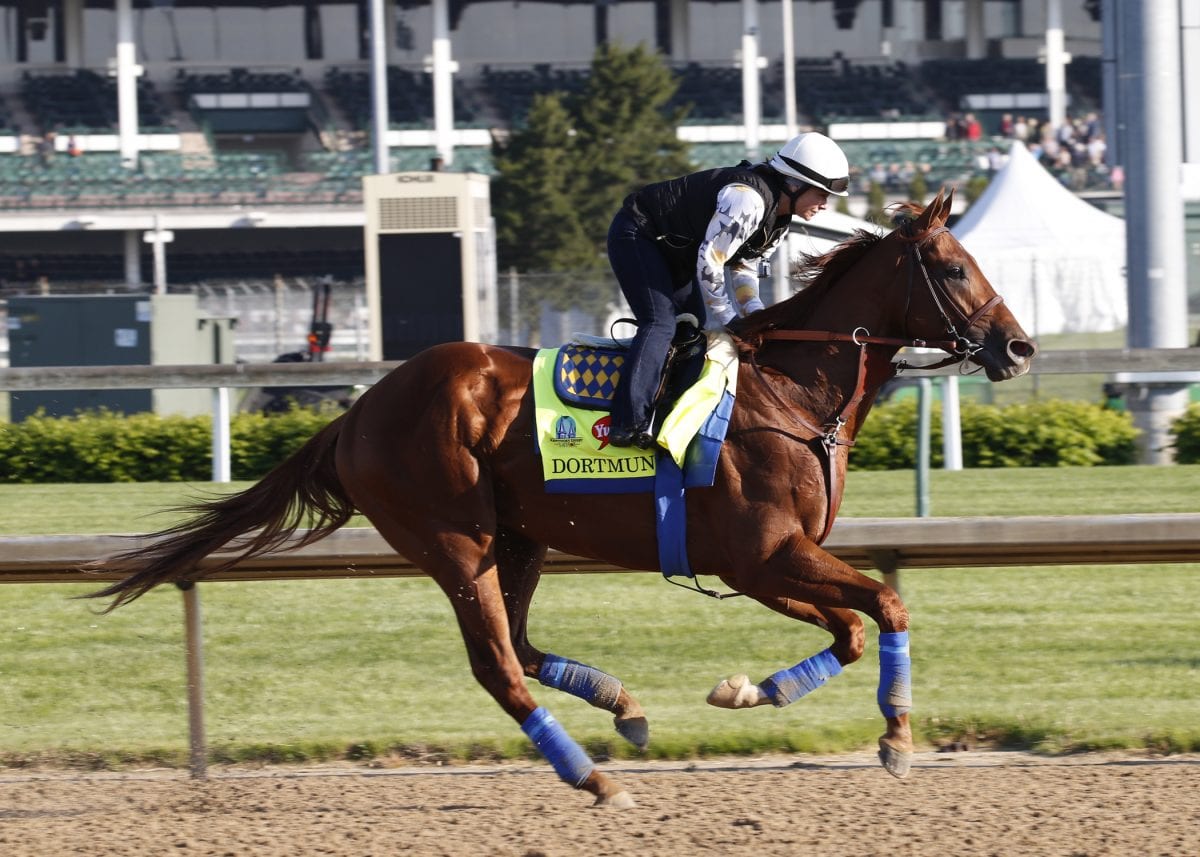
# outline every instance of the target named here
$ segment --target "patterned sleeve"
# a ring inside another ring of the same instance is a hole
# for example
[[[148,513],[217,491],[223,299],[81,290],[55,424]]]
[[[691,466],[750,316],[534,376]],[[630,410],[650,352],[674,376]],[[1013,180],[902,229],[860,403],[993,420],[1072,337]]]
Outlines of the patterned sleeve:
[[[752,261],[741,260],[730,267],[730,283],[738,306],[736,310],[730,303],[726,286],[726,263],[765,219],[765,203],[757,192],[745,184],[735,183],[724,187],[718,193],[716,210],[708,226],[705,238],[699,248],[697,266],[697,279],[706,307],[708,328],[720,328],[736,317],[763,308],[758,293],[757,267]]]

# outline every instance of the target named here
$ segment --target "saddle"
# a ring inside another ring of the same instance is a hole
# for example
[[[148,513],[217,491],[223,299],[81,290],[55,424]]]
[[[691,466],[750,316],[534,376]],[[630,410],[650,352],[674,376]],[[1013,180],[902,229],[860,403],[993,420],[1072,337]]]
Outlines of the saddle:
[[[556,357],[553,373],[555,394],[566,404],[589,410],[609,411],[630,341],[607,338],[578,337],[575,341],[562,346]],[[665,415],[671,408],[658,406],[671,404],[700,376],[707,340],[694,315],[684,314],[679,317],[654,400],[656,415]],[[619,322],[637,323],[631,319],[620,319]]]

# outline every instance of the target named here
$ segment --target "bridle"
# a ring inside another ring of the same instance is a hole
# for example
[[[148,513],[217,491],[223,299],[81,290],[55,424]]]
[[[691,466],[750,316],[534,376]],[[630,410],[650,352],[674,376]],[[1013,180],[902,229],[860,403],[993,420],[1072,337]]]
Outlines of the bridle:
[[[916,365],[902,361],[898,364],[898,371],[909,369],[931,370],[955,363],[964,364],[982,348],[982,344],[975,343],[961,333],[951,317],[951,311],[962,324],[963,330],[968,330],[1004,300],[999,294],[995,295],[968,316],[952,300],[943,283],[932,278],[921,254],[920,246],[943,232],[949,231],[944,225],[931,230],[920,238],[907,242],[909,274],[906,301],[905,326],[916,277],[915,272],[919,270],[925,286],[944,324],[948,338],[939,340],[874,336],[861,326],[848,333],[827,331],[770,329],[758,335],[765,341],[851,342],[862,347],[869,345],[884,345],[902,347],[936,348],[947,352],[949,356],[934,364]]]
[[[907,325],[907,307],[911,300],[915,269],[919,269],[929,294],[944,324],[950,339],[918,346],[916,339],[912,341],[913,347],[936,347],[948,352],[950,356],[937,363],[925,365],[913,365],[901,361],[900,369],[934,369],[957,362],[960,366],[960,373],[964,374],[967,361],[983,347],[981,343],[975,343],[959,332],[947,310],[947,306],[963,325],[963,331],[968,330],[1004,300],[998,293],[968,316],[955,303],[947,291],[944,282],[931,277],[921,255],[920,246],[937,235],[949,231],[944,225],[931,230],[919,239],[910,241],[908,291],[906,302],[905,324]]]
[[[865,327],[857,327],[849,333],[830,331],[770,329],[757,335],[763,341],[826,342],[851,342],[859,347],[857,376],[854,393],[831,418],[818,427],[802,417],[768,384],[751,351],[747,359],[770,397],[776,401],[794,422],[814,435],[824,453],[824,468],[828,502],[826,520],[817,543],[823,542],[833,525],[840,488],[833,463],[838,447],[854,446],[854,440],[840,436],[849,416],[867,394],[867,359],[869,345],[905,347],[936,348],[947,352],[947,357],[931,364],[915,365],[902,361],[891,369],[892,374],[905,369],[931,370],[955,363],[963,367],[983,346],[968,339],[964,333],[1002,302],[1002,296],[995,295],[968,316],[952,299],[942,282],[931,277],[920,251],[921,246],[948,229],[939,225],[919,237],[905,235],[908,252],[908,280],[904,321],[906,329],[917,270],[945,326],[947,339],[935,340],[873,336]],[[962,324],[962,333],[951,315]]]

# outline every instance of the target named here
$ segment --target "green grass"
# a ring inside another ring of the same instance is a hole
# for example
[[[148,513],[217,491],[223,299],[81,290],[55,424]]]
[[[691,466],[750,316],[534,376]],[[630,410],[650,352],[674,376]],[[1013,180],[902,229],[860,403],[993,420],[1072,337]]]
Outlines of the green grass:
[[[1166,467],[1138,466],[1082,468],[1015,468],[950,471],[935,469],[930,474],[931,515],[993,515],[1086,514],[1200,511],[1200,464]],[[168,509],[211,493],[238,490],[250,484],[123,483],[119,484],[0,484],[0,534],[105,533],[144,532],[163,527],[180,517]],[[911,470],[848,473],[841,515],[860,517],[906,517],[915,514],[915,476]],[[358,518],[350,526],[367,526],[366,520]]]
[[[916,727],[924,743],[963,736],[1049,751],[1121,746],[1200,751],[1194,691],[1200,656],[1193,625],[1200,606],[1195,565],[904,571],[902,587],[912,617]],[[435,754],[458,758],[529,754],[528,741],[472,679],[449,604],[430,580],[383,580],[217,583],[201,586],[205,629],[207,730],[213,758],[285,760]],[[619,676],[646,707],[652,727],[651,755],[677,758],[786,749],[827,752],[871,746],[883,726],[874,702],[877,669],[872,630],[865,659],[812,696],[782,710],[719,711],[704,704],[704,695],[721,677],[744,670],[757,680],[828,645],[828,636],[742,599],[718,602],[669,586],[655,575],[555,575],[544,578],[532,610],[531,639],[545,649],[595,664]],[[86,586],[6,585],[0,625],[0,763],[21,764],[36,759],[107,767],[140,760],[185,764],[187,720],[180,599],[165,587],[108,616],[96,615],[96,603],[68,599]],[[931,474],[934,515],[1200,511],[1200,466],[942,472]],[[186,485],[0,486],[1,532],[20,533],[137,531],[164,525],[172,516],[145,517],[149,511],[187,499]],[[913,474],[850,473],[844,514],[863,516],[912,514]],[[535,684],[532,691],[584,745],[599,755],[632,754],[612,732],[609,715]]]

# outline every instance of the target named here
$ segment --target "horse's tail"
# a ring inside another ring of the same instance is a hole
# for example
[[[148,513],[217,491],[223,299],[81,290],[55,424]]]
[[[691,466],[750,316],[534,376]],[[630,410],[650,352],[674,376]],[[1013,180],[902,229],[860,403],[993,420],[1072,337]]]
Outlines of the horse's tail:
[[[191,519],[151,535],[148,544],[84,566],[84,571],[127,574],[125,578],[85,596],[95,598],[114,598],[105,613],[137,598],[160,583],[192,581],[278,548],[306,523],[311,528],[293,547],[309,544],[334,532],[352,517],[355,510],[335,471],[335,448],[345,418],[339,417],[310,439],[299,450],[248,489],[222,498],[180,506],[178,510],[196,513]],[[201,569],[198,564],[211,554],[232,543],[230,556]]]

